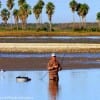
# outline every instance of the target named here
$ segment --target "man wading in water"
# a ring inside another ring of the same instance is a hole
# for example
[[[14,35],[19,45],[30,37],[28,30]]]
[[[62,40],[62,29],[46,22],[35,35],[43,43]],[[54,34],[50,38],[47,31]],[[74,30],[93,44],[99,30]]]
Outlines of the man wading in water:
[[[58,72],[62,69],[58,61],[57,60],[55,53],[52,53],[51,56],[50,61],[49,59],[48,66],[49,76],[49,80],[53,80],[58,81],[59,79],[59,77]]]

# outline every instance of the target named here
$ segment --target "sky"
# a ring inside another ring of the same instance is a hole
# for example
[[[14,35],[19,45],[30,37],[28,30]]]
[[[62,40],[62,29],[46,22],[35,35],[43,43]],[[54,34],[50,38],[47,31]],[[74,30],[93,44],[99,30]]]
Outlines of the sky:
[[[55,10],[54,14],[52,18],[52,22],[55,23],[68,23],[73,21],[72,12],[69,6],[69,2],[72,0],[44,0],[45,4],[47,4],[49,2],[53,2],[55,6]],[[100,9],[100,0],[76,0],[77,2],[82,3],[86,3],[88,4],[90,8],[87,16],[86,17],[86,21],[89,22],[95,22],[96,20],[96,15],[98,11],[99,13]],[[45,14],[46,10],[44,6],[42,16],[42,22],[48,22],[48,18],[46,12]],[[35,23],[36,21],[35,17],[33,14],[28,18],[27,22],[31,23]],[[37,2],[39,0],[25,0],[31,5],[32,9],[33,7]],[[2,4],[2,8],[5,8],[6,6],[6,0],[1,0]],[[81,21],[79,19],[79,17],[76,12],[75,17],[76,22],[77,22]],[[18,8],[18,6],[17,1],[19,0],[15,0],[15,4],[14,8]],[[12,20],[13,22],[15,21],[13,20]],[[9,21],[10,23],[10,18]]]

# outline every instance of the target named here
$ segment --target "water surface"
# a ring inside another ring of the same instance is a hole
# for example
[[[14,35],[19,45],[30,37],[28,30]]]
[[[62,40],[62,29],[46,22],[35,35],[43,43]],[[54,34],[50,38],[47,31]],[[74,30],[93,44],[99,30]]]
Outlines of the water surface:
[[[0,37],[0,42],[3,43],[11,42],[12,43],[100,43],[100,36],[50,36],[52,37],[48,36],[44,36],[38,37],[33,36],[30,36],[26,37]]]
[[[53,83],[53,87],[51,82],[49,82],[48,78],[48,74],[46,74],[44,78],[42,80],[41,78],[45,73],[48,73],[45,71],[7,71],[3,73],[0,73],[0,98],[2,98],[4,99],[0,99],[1,100],[6,100],[5,98],[11,98],[7,100],[67,100],[100,100],[100,69],[80,69],[82,70],[76,69],[78,70],[64,70],[59,73],[59,75],[60,79],[58,84]],[[27,76],[31,78],[32,79],[30,82],[24,83],[20,83],[16,82],[16,76],[20,76],[19,75],[23,76]]]
[[[0,69],[11,70],[46,70],[47,68],[47,64],[50,58],[51,54],[52,53],[32,53],[34,54],[30,53],[0,53]],[[64,68],[62,69],[74,69],[79,68],[77,69],[82,68],[100,68],[100,53],[58,53],[56,54],[58,59],[58,61],[62,64],[60,65]]]

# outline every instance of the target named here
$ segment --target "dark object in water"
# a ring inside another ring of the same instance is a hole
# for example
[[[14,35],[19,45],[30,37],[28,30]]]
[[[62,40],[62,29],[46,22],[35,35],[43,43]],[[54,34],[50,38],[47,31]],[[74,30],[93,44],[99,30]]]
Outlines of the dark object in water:
[[[4,69],[0,69],[1,74],[2,73],[6,71]]]
[[[27,77],[20,76],[16,77],[16,81],[19,82],[26,82],[31,81],[31,78]]]

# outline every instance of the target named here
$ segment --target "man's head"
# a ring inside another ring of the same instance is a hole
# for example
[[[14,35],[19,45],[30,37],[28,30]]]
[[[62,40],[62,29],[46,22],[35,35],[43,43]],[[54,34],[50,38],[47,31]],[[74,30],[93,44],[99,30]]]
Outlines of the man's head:
[[[51,59],[55,61],[56,59],[56,54],[54,53],[51,54]]]
[[[52,52],[51,57],[56,57],[56,55],[57,54],[53,53]]]

